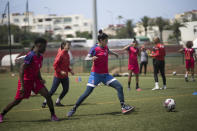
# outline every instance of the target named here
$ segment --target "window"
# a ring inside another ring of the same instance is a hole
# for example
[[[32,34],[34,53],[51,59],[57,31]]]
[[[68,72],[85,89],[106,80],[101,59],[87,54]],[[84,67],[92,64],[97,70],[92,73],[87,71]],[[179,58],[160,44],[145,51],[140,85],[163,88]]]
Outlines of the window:
[[[24,18],[23,21],[26,22],[29,20],[26,18]]]
[[[84,26],[88,26],[88,23],[84,23]]]
[[[69,26],[67,26],[63,29],[68,30],[73,29]]]
[[[61,19],[55,19],[54,24],[60,24],[61,23]]]
[[[38,22],[43,22],[43,19],[38,19]]]
[[[52,19],[50,18],[46,18],[45,21],[52,21]]]
[[[65,18],[64,19],[64,23],[69,23],[73,20],[69,17]]]
[[[19,19],[14,19],[14,23],[18,23],[19,21]]]

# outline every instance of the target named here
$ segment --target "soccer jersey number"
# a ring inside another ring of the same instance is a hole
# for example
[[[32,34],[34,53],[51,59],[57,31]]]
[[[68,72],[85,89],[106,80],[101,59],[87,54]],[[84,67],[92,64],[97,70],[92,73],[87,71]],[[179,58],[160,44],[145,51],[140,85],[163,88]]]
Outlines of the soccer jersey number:
[[[190,60],[191,58],[191,57],[190,53],[191,55],[190,51],[186,51],[185,54],[185,58],[186,60]]]

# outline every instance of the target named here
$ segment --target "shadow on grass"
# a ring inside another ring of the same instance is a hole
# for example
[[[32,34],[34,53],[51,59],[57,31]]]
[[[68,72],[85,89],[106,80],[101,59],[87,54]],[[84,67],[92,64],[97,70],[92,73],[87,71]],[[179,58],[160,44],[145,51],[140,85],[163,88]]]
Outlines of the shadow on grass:
[[[44,123],[53,122],[49,119],[43,119],[41,120],[26,120],[22,121],[24,120],[18,121],[11,121],[7,120],[9,121],[5,121],[2,123],[17,123],[15,122],[20,123],[32,123],[33,122],[38,123],[36,122],[41,123],[39,122]],[[59,121],[52,121],[55,122],[59,122],[69,120],[77,120],[80,118],[68,118],[64,117],[66,118],[59,118]]]

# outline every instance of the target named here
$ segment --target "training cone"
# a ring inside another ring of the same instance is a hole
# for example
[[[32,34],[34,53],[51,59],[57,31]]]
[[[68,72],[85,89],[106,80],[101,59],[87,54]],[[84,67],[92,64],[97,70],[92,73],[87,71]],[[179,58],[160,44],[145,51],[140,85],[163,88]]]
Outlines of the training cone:
[[[81,77],[78,77],[78,80],[79,82],[82,81]]]
[[[193,95],[197,95],[197,92],[194,92]]]

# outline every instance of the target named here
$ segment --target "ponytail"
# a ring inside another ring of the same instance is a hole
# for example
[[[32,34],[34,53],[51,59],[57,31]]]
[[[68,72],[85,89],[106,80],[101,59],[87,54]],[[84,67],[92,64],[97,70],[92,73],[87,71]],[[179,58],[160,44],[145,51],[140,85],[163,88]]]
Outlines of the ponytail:
[[[103,32],[100,28],[99,32],[98,39],[97,37],[98,41],[106,39],[108,39],[108,35],[104,33]]]

